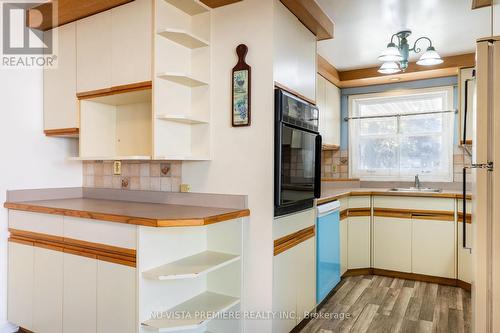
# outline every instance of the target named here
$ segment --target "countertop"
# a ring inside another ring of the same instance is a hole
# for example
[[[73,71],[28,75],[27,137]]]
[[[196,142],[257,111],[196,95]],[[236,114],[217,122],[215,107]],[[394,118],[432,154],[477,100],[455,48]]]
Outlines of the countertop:
[[[389,192],[389,188],[363,188],[359,187],[353,188],[340,188],[330,187],[324,188],[323,186],[321,193],[321,197],[317,200],[317,204],[322,204],[336,200],[348,196],[362,196],[369,195],[392,196],[421,197],[454,198],[462,198],[462,192],[454,190],[444,190],[438,193],[420,192]],[[471,199],[471,195],[467,193],[467,199]]]
[[[201,226],[251,215],[247,208],[230,208],[210,207],[198,205],[189,205],[189,195],[182,204],[144,202],[129,200],[116,200],[117,196],[115,192],[111,199],[102,198],[102,194],[98,197],[67,197],[63,195],[59,197],[52,195],[49,199],[37,200],[8,200],[3,206],[8,209],[76,217],[154,227]],[[200,202],[199,196],[191,202]]]

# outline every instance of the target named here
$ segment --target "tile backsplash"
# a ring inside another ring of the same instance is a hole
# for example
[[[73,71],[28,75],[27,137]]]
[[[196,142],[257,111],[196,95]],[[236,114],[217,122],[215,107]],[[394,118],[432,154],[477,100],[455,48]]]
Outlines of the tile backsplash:
[[[329,150],[323,150],[322,153],[322,175],[321,173],[322,179],[345,179],[349,178],[349,169],[348,165],[349,161],[348,156],[348,150],[339,150],[335,151]]]
[[[144,190],[174,192],[179,192],[182,178],[182,162],[178,161],[122,161],[121,170],[121,175],[113,175],[113,161],[85,161],[83,164],[83,187],[107,188],[131,190]]]
[[[349,165],[348,150],[339,150],[337,151],[322,151],[322,162],[321,175],[322,179],[349,179]],[[453,161],[453,175],[454,182],[462,182],[463,177],[462,173],[463,167],[471,164],[471,159],[468,154],[464,152],[462,148],[457,146],[454,150]],[[470,182],[470,168],[467,175],[467,182]]]

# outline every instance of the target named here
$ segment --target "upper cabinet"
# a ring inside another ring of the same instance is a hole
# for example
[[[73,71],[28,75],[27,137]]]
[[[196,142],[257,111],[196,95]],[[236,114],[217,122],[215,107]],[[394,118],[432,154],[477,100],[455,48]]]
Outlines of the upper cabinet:
[[[44,130],[47,135],[57,134],[58,135],[74,135],[78,133],[79,124],[77,103],[76,96],[76,23],[69,23],[46,33],[45,38],[49,38],[50,34],[56,37],[53,44],[57,55],[56,62],[54,67],[46,67],[43,72],[44,90]]]
[[[77,58],[77,92],[80,93],[97,90],[151,80],[152,38],[152,0],[138,0],[80,20],[76,22]]]
[[[338,149],[340,145],[340,126],[341,122],[340,101],[340,89],[338,88],[320,75],[317,75],[316,99],[319,110],[319,129],[322,136],[323,149]]]
[[[280,2],[276,1],[274,15],[274,81],[278,84],[286,88],[291,92],[313,103],[316,98],[316,36],[310,31]]]

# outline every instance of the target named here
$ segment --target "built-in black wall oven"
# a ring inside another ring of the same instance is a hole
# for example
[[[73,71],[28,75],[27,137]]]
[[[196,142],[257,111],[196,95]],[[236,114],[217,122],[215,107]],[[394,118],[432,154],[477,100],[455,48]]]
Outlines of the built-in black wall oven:
[[[274,210],[274,215],[278,216],[302,210],[313,206],[314,199],[320,197],[321,145],[321,137],[318,131],[319,112],[315,106],[281,89],[275,88],[275,180],[274,195],[275,199]]]

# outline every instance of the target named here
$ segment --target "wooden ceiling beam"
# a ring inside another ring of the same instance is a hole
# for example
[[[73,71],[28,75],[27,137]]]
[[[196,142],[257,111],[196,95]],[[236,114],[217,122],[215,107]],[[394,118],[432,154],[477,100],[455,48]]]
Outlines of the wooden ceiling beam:
[[[58,0],[57,2],[57,20],[54,20],[51,8],[52,2],[50,1],[30,9],[27,14],[27,24],[29,27],[38,29],[44,31],[96,14],[133,1],[134,0]],[[212,8],[214,8],[238,2],[243,0],[200,0],[206,5]],[[43,19],[42,21],[40,18],[40,13]]]
[[[485,7],[492,6],[492,0],[472,0],[472,10]]]
[[[327,80],[338,87],[340,86],[340,81],[339,74],[336,68],[325,59],[321,56],[318,53],[317,58],[317,73],[324,77]]]
[[[289,10],[316,36],[317,40],[323,40],[332,39],[334,36],[334,23],[318,4],[315,0],[280,0],[283,5]]]

